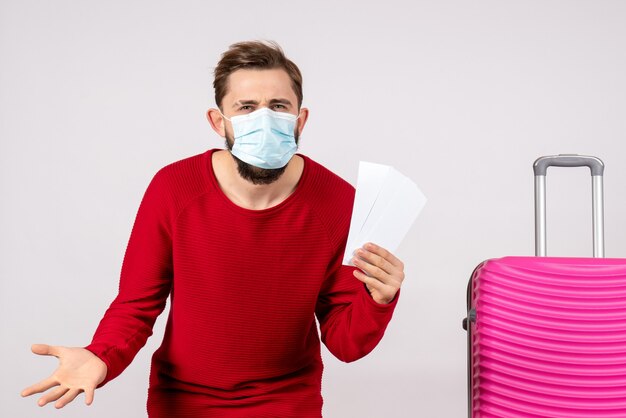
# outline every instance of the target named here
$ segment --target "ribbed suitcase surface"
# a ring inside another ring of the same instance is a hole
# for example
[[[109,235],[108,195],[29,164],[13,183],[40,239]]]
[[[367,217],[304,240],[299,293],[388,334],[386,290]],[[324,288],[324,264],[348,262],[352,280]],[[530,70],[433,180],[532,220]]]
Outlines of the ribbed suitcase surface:
[[[626,418],[626,260],[601,258],[512,257],[487,260],[475,270],[470,287],[471,306],[476,310],[475,321],[471,323],[471,378],[472,418],[537,418],[541,417],[578,418]]]

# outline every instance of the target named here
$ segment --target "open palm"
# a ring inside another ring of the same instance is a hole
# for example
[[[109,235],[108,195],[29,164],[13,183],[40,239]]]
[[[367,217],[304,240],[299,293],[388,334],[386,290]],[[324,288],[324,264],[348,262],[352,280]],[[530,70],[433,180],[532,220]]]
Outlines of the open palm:
[[[51,346],[43,344],[34,344],[31,349],[35,354],[56,356],[59,360],[59,365],[51,376],[23,390],[21,395],[26,396],[47,391],[38,401],[38,406],[43,406],[50,402],[56,401],[55,408],[61,408],[76,398],[81,392],[85,392],[85,401],[88,406],[93,402],[95,388],[105,379],[107,371],[107,365],[91,352],[83,348],[73,347]]]

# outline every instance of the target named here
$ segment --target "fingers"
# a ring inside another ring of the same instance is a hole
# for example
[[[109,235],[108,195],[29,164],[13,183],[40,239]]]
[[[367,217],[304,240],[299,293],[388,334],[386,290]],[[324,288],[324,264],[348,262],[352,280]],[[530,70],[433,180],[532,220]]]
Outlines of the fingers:
[[[31,350],[34,354],[43,355],[52,355],[56,357],[60,356],[59,355],[60,347],[56,346],[52,346],[44,344],[34,344],[31,346]]]
[[[58,385],[57,381],[51,377],[46,379],[25,389],[21,392],[21,396],[26,397],[24,396],[29,396],[35,393],[43,392],[53,387]]]
[[[356,256],[353,261],[355,265],[363,270],[372,276],[382,278],[392,273],[394,266],[384,258],[374,253],[362,249],[358,249],[355,254]]]
[[[376,302],[381,303],[388,303],[392,301],[400,288],[405,277],[403,263],[386,249],[372,243],[368,243],[356,251],[352,262],[358,269],[353,272],[354,276],[366,285],[369,292]]]
[[[83,390],[77,389],[69,389],[55,404],[55,408],[59,409],[63,407],[74,400],[82,391]]]
[[[377,303],[386,304],[391,302],[394,298],[397,292],[398,288],[383,283],[375,278],[369,276],[358,270],[354,270],[353,275],[359,280],[365,284],[372,297]]]
[[[40,393],[45,391],[55,386],[59,385],[58,381],[51,376],[25,389],[21,393],[22,397],[29,396],[35,393]],[[34,344],[31,346],[31,350],[34,354],[43,355],[53,355],[58,357],[58,347],[54,346],[50,346],[45,344]]]
[[[43,392],[55,386],[59,386],[55,389],[47,393],[38,400],[38,405],[43,406],[58,399],[57,403],[55,405],[56,408],[61,408],[74,400],[81,392],[85,391],[85,401],[86,405],[91,405],[94,399],[95,388],[77,389],[70,389],[64,386],[61,386],[52,378],[49,378],[22,391],[21,396],[29,396],[35,393]]]
[[[404,265],[403,262],[390,252],[387,250],[373,243],[367,243],[363,246],[366,250],[386,260],[390,264],[397,268],[404,269]]]
[[[95,389],[93,388],[86,388],[85,391],[85,401],[86,405],[91,405],[94,399],[94,395]]]
[[[404,266],[402,262],[387,250],[372,243],[366,243],[364,247],[359,249],[355,252],[355,256],[352,260],[353,264],[361,269],[367,274],[387,283],[391,281],[395,282],[399,285],[404,278]]]
[[[39,399],[38,404],[39,406],[43,406],[50,402],[55,401],[62,397],[69,389],[66,387],[60,386],[56,388],[51,390],[45,394]]]
[[[39,393],[46,392],[40,398],[37,403],[40,407],[56,400],[55,406],[58,410],[74,400],[82,391],[86,392],[86,397],[85,401],[88,406],[93,402],[94,396],[95,386],[88,388],[81,382],[85,380],[81,374],[78,365],[72,363],[80,362],[81,358],[80,355],[74,355],[78,349],[69,348],[60,346],[52,346],[44,344],[33,344],[31,348],[32,352],[39,355],[51,355],[57,357],[62,364],[64,359],[69,359],[70,366],[63,368],[63,364],[60,365],[56,372],[46,379],[25,389],[21,393],[22,396],[29,396],[35,393]],[[83,361],[84,366],[87,361]]]
[[[369,277],[374,280],[385,284],[391,281],[392,279],[389,273],[386,272],[383,268],[379,267],[371,262],[364,260],[358,250],[357,252],[358,257],[353,258],[353,264],[365,273]]]
[[[384,284],[378,280],[358,270],[354,270],[354,275],[357,279],[366,284],[371,293],[373,289],[379,292],[386,287]]]

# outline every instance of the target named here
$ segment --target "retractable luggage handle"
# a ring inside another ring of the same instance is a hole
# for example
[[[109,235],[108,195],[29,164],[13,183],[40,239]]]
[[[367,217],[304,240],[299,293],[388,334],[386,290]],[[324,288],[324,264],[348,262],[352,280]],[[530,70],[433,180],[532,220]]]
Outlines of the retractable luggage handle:
[[[593,251],[594,257],[604,257],[604,228],[603,193],[603,183],[604,163],[597,157],[572,154],[562,154],[554,156],[546,156],[538,158],[533,165],[535,180],[535,256],[546,256],[546,176],[547,168],[551,166],[570,167],[577,167],[586,166],[590,168],[592,179],[592,205]]]

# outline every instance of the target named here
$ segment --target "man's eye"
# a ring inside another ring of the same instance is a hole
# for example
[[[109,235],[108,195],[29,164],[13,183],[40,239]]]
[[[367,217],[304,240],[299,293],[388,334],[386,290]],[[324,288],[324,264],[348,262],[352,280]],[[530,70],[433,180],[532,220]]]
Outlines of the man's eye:
[[[245,106],[242,106],[238,109],[241,110],[250,110],[253,108],[249,105],[243,105]]]
[[[273,107],[276,109],[286,109],[286,107],[284,105],[280,104],[275,104]]]

